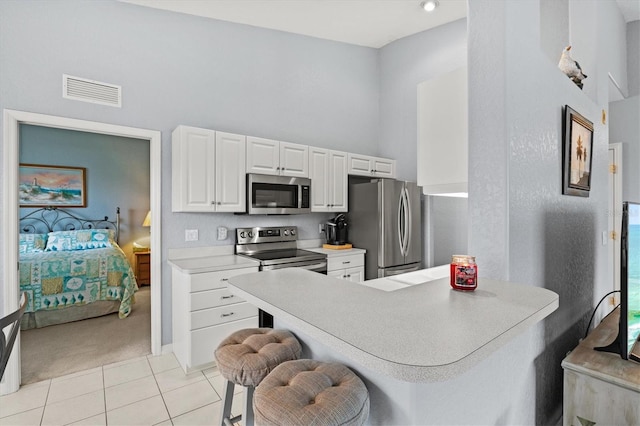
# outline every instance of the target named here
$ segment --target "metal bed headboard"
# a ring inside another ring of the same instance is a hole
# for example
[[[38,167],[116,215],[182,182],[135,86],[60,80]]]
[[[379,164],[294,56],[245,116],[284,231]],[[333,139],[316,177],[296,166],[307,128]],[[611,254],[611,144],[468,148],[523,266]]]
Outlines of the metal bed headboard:
[[[113,229],[115,232],[115,241],[119,244],[120,222],[120,207],[116,207],[116,219],[112,222],[107,215],[102,219],[87,219],[79,217],[66,210],[55,207],[45,207],[33,211],[20,219],[20,233],[46,233],[56,231],[65,231],[85,229]]]

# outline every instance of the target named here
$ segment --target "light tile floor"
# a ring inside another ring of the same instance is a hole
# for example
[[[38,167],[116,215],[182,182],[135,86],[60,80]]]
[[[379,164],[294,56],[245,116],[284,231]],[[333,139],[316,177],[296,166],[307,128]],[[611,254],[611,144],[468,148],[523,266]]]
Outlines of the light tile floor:
[[[155,357],[151,355],[103,366],[57,378],[23,386],[17,392],[0,397],[0,425],[163,425],[211,425],[217,421],[221,407],[221,397],[224,380],[216,367],[201,371],[185,374],[172,353]],[[232,415],[240,414],[243,394],[234,396]],[[236,393],[242,393],[242,387],[236,387]]]

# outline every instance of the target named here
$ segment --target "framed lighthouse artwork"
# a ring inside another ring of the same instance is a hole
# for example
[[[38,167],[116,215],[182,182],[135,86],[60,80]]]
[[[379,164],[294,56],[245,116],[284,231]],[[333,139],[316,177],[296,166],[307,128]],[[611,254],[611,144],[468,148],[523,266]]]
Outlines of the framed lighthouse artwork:
[[[86,207],[86,169],[81,167],[73,167],[48,165],[20,164],[19,171],[19,195],[20,207]]]
[[[563,194],[577,196],[588,197],[591,185],[591,177],[593,150],[593,123],[587,119],[566,104],[564,111],[564,118],[563,125],[564,129],[563,140]]]

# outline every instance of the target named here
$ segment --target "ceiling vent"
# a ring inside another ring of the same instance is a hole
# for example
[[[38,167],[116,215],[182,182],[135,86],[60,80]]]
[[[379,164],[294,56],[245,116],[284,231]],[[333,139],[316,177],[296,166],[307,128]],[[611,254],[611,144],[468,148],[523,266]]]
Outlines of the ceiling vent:
[[[63,74],[63,98],[105,105],[117,107],[121,107],[121,86],[86,79]]]

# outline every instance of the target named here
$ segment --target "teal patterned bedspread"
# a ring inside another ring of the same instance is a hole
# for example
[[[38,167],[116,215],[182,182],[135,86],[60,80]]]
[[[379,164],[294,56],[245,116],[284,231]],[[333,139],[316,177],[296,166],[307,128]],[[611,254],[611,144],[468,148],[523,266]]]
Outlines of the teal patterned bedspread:
[[[58,309],[76,305],[82,305],[101,300],[120,300],[119,317],[124,318],[130,314],[134,295],[138,288],[132,268],[120,246],[114,245],[114,247],[85,250],[20,254],[20,290],[29,293],[27,312]]]

